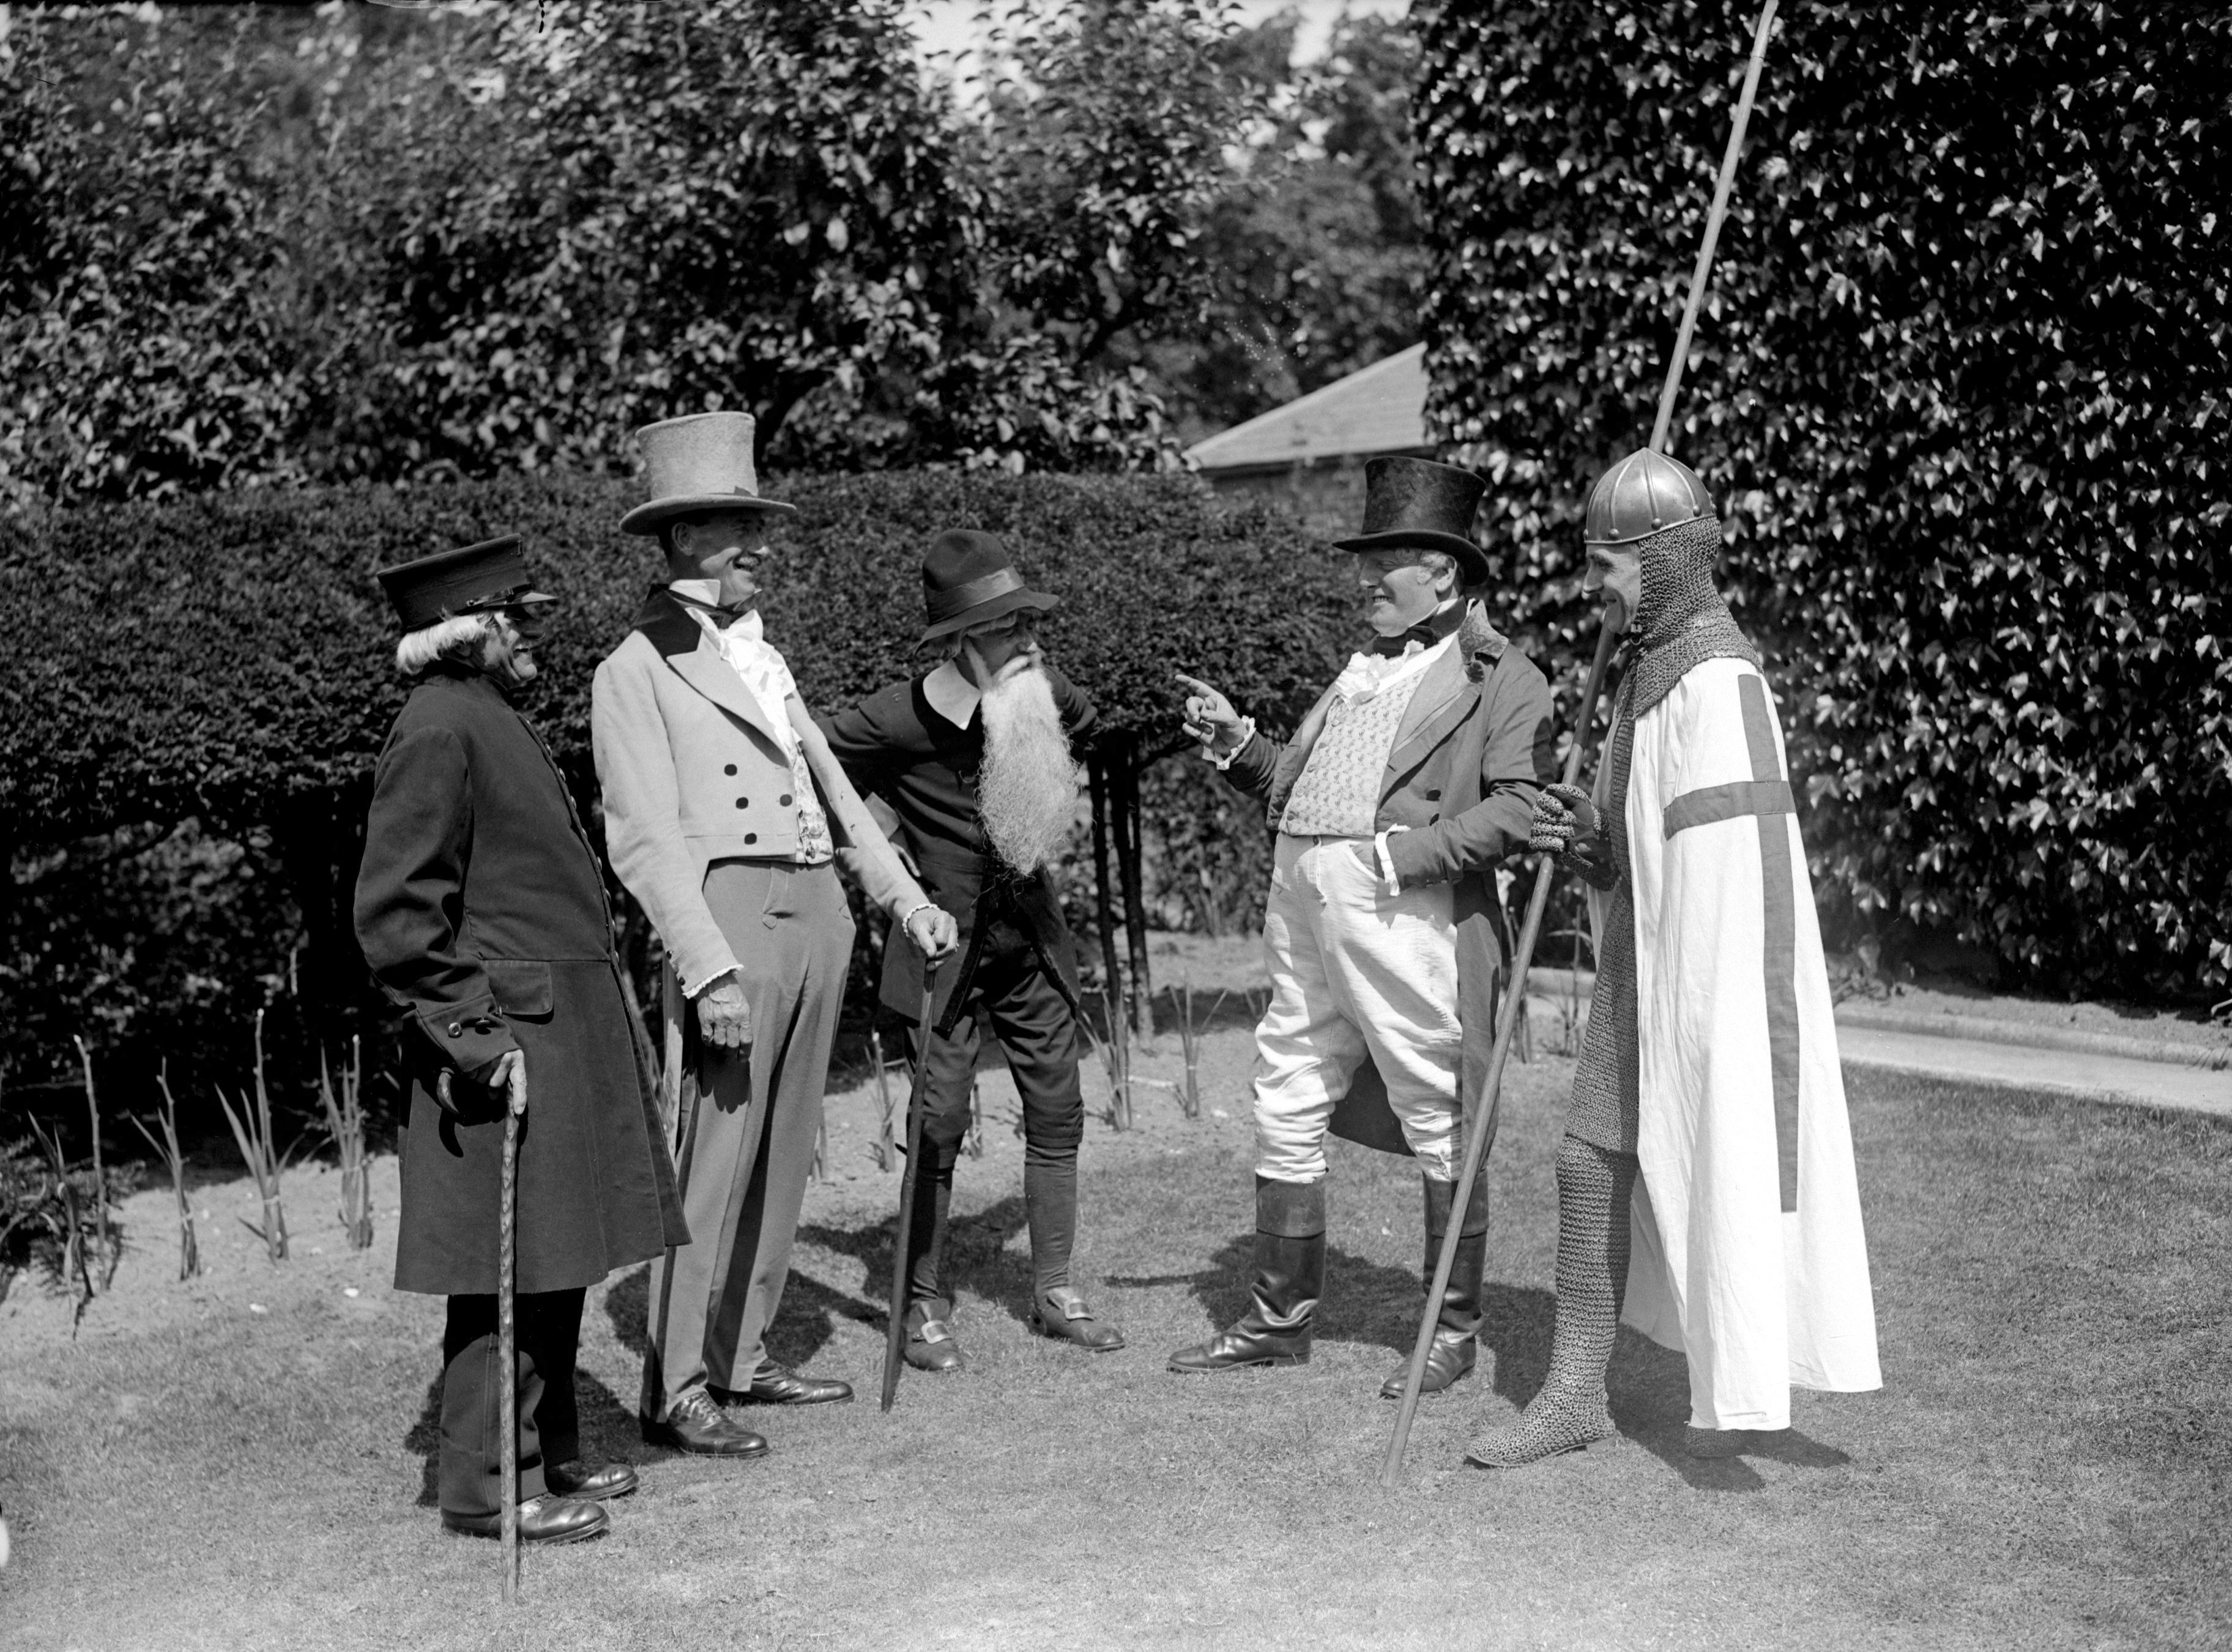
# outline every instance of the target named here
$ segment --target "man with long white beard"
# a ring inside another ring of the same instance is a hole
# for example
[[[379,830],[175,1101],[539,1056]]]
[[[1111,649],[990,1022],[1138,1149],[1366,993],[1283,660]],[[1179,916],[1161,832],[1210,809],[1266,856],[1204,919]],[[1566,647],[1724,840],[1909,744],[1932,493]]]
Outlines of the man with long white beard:
[[[940,977],[928,1027],[915,1027],[914,1039],[928,1038],[923,1151],[914,1206],[902,1216],[908,1259],[905,1360],[918,1370],[952,1370],[963,1364],[942,1261],[956,1156],[970,1122],[971,1078],[984,1033],[998,1040],[1022,1099],[1025,1141],[1024,1195],[1034,1270],[1031,1327],[1095,1352],[1122,1347],[1121,1332],[1095,1315],[1069,1276],[1077,1210],[1076,1163],[1084,1114],[1075,1030],[1077,988],[1073,945],[1048,868],[1073,826],[1080,782],[1070,742],[1090,733],[1096,716],[1087,696],[1045,662],[1035,635],[1037,619],[1059,599],[1029,589],[994,534],[952,529],[938,536],[925,555],[926,645],[943,645],[949,657],[932,671],[888,686],[823,725],[829,745],[860,790],[886,800],[931,898],[962,919],[963,965]],[[882,1001],[910,1020],[921,1014],[922,963],[905,948],[886,949]]]

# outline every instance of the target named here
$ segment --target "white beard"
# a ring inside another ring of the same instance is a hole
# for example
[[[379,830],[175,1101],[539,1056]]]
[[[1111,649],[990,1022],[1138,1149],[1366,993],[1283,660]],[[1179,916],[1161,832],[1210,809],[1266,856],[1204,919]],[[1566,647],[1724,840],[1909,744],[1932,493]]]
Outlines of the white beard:
[[[988,673],[972,645],[969,650],[982,688],[979,711],[984,728],[984,755],[979,777],[977,802],[980,820],[995,851],[1012,867],[1027,873],[1037,871],[1060,854],[1072,830],[1083,775],[1071,752],[1047,676],[1035,656],[1016,656],[995,677]]]

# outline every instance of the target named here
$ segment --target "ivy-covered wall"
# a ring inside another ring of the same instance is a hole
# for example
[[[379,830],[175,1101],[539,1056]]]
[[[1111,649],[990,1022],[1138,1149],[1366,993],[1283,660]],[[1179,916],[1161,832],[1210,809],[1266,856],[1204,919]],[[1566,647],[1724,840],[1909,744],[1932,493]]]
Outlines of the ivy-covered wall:
[[[2232,400],[2226,270],[2232,262],[2232,10],[2196,4],[1900,1],[1783,8],[1671,444],[1724,502],[1730,600],[1769,656],[1804,795],[1803,823],[1825,917],[1846,934],[1954,936],[1996,955],[2015,981],[2051,988],[2224,994],[2232,966],[2232,668],[2228,658],[2225,445]],[[1555,0],[1489,5],[1421,4],[1424,68],[1414,107],[1434,264],[1426,298],[1433,418],[1454,449],[1492,476],[1488,529],[1524,623],[1577,645],[1580,502],[1600,467],[1646,439],[1758,10],[1756,0]]]

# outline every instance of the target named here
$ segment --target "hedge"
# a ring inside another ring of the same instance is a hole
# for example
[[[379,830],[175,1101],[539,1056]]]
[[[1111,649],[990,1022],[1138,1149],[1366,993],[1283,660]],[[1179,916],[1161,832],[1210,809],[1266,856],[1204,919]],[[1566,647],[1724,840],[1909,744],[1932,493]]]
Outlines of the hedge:
[[[1775,33],[1672,444],[1727,504],[1729,593],[1778,679],[1823,915],[1843,932],[1954,931],[2034,986],[2223,994],[2232,965],[2232,665],[2226,654],[2224,442],[2232,396],[2226,268],[2232,241],[2232,10],[2030,0],[1901,3],[1787,7]],[[1457,449],[1492,475],[1492,534],[1527,620],[1573,645],[1581,496],[1600,465],[1645,438],[1722,147],[1758,0],[1548,1],[1419,8],[1424,70],[1414,107],[1434,264],[1425,307],[1435,419]]]
[[[438,487],[256,492],[81,509],[0,525],[0,621],[19,642],[0,692],[0,836],[18,845],[56,841],[126,825],[196,817],[219,823],[268,821],[289,800],[344,790],[363,781],[403,695],[391,662],[395,633],[373,568],[497,532],[520,532],[537,580],[562,596],[529,708],[569,767],[586,760],[590,671],[621,637],[657,567],[655,547],[616,531],[634,489],[603,478],[515,477]],[[1272,509],[1222,509],[1190,478],[890,473],[774,478],[767,489],[800,507],[769,569],[764,613],[812,705],[833,708],[916,667],[922,618],[919,557],[938,528],[965,523],[1007,534],[1028,576],[1064,598],[1046,631],[1052,655],[1091,690],[1118,734],[1175,729],[1174,670],[1206,672],[1272,721],[1294,718],[1332,674],[1357,625],[1348,570]]]

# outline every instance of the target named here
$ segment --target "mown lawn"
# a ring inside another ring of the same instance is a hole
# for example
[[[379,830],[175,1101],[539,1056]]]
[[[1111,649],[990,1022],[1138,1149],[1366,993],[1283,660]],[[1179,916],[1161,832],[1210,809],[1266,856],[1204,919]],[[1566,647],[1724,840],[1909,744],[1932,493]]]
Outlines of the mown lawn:
[[[385,1289],[394,1186],[385,1162],[380,1248],[341,1254],[329,1179],[298,1176],[291,1197],[302,1255],[275,1270],[232,1219],[253,1201],[233,1182],[201,1191],[213,1276],[178,1285],[159,1198],[133,1202],[134,1251],[73,1343],[65,1307],[23,1281],[0,1307],[0,1487],[16,1552],[0,1583],[0,1643],[10,1648],[878,1647],[2205,1647],[2232,1636],[2220,1536],[2232,1513],[2223,1395],[2232,1260],[2232,1130],[2216,1122],[1852,1074],[1887,1381],[1878,1396],[1799,1396],[1795,1431],[1761,1455],[1704,1465],[1680,1454],[1684,1377],[1678,1360],[1625,1335],[1613,1371],[1620,1443],[1510,1476],[1463,1468],[1463,1440],[1533,1392],[1547,1355],[1555,1111],[1570,1065],[1548,1058],[1518,1072],[1496,1164],[1491,1312],[1483,1372],[1423,1409],[1405,1487],[1383,1493],[1376,1472],[1393,1410],[1373,1393],[1416,1325],[1418,1190],[1405,1165],[1353,1150],[1336,1161],[1333,1275],[1317,1361],[1304,1370],[1201,1381],[1165,1374],[1163,1354],[1237,1311],[1249,1221],[1243,1031],[1214,1033],[1204,1065],[1215,1117],[1180,1120],[1167,1091],[1143,1090],[1139,1129],[1088,1134],[1085,1282],[1132,1336],[1127,1351],[1096,1360],[1029,1338],[1012,1090],[986,1075],[984,1156],[962,1165],[964,1375],[908,1380],[889,1418],[873,1403],[894,1178],[873,1169],[869,1092],[834,1097],[830,1182],[816,1188],[777,1352],[863,1390],[854,1405],[754,1415],[775,1446],[765,1461],[728,1467],[646,1450],[631,1422],[646,1294],[639,1272],[592,1296],[582,1388],[594,1440],[647,1469],[606,1542],[529,1558],[526,1603],[500,1611],[494,1545],[444,1535],[426,1497],[440,1305]],[[1175,1038],[1142,1071],[1175,1077]]]

